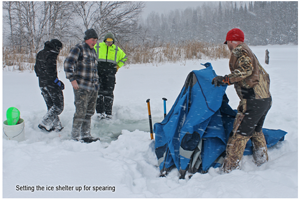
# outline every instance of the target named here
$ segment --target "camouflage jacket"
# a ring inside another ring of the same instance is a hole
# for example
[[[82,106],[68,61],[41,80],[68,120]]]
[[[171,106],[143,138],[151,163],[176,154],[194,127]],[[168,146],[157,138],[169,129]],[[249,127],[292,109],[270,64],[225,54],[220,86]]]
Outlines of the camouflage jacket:
[[[260,64],[257,58],[250,49],[245,43],[241,43],[234,49],[232,51],[231,57],[229,63],[229,67],[231,72],[232,73],[228,75],[230,83],[234,85],[237,93],[241,100],[244,99],[260,99],[267,98],[271,97],[270,90],[269,92],[270,82],[269,75]]]

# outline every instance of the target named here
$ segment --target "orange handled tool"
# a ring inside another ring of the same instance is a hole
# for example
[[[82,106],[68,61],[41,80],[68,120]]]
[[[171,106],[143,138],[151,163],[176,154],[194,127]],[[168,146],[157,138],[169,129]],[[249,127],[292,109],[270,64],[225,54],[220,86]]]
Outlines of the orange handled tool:
[[[149,121],[150,129],[150,134],[151,140],[155,139],[153,137],[152,122],[151,114],[150,105],[150,99],[147,99],[146,102],[148,106]]]

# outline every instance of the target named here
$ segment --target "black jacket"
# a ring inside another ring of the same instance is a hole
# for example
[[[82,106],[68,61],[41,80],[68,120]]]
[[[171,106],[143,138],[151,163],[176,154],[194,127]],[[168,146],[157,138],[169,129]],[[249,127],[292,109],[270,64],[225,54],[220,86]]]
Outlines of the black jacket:
[[[57,59],[59,52],[56,48],[55,44],[54,44],[49,41],[48,40],[45,44],[44,49],[39,52],[38,53],[36,57],[36,63],[34,67],[34,68],[36,75],[39,79],[39,86],[41,87],[45,87],[49,85],[51,85],[55,86],[54,80],[57,78],[57,64],[56,66]]]

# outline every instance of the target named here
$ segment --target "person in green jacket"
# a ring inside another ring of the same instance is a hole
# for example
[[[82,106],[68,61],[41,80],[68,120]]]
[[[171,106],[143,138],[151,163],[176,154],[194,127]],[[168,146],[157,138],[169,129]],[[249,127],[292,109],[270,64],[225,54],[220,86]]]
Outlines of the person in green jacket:
[[[127,59],[126,55],[121,48],[115,45],[115,38],[113,34],[109,32],[105,36],[103,42],[98,43],[94,46],[98,59],[98,66],[97,66],[99,78],[100,87],[99,87],[96,107],[96,111],[98,115],[98,118],[103,119],[112,119],[112,108],[113,104],[114,96],[113,92],[115,87],[116,77],[115,78],[116,73],[125,63]]]

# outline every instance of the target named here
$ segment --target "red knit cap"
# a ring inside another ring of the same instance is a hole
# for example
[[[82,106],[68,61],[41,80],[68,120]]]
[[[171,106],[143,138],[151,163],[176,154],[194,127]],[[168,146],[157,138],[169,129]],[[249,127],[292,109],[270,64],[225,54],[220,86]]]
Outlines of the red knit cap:
[[[243,31],[237,28],[233,28],[235,29],[230,29],[232,30],[228,31],[226,38],[226,42],[225,40],[224,44],[227,44],[227,41],[240,41],[244,42],[244,35]]]

